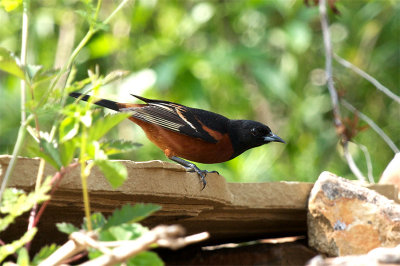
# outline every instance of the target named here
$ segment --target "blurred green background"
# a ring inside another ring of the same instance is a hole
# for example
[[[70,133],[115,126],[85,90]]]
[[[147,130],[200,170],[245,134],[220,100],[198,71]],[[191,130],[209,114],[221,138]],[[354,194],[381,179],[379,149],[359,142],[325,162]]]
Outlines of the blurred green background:
[[[348,178],[354,179],[343,157],[333,124],[330,98],[323,79],[324,51],[318,10],[316,6],[308,7],[301,1],[201,1],[143,0],[129,3],[111,22],[107,29],[96,34],[77,58],[77,80],[86,78],[88,70],[98,66],[102,75],[118,69],[130,71],[127,76],[101,89],[100,96],[122,102],[134,102],[130,93],[171,101],[216,112],[233,119],[252,119],[268,124],[273,131],[286,140],[287,144],[273,143],[253,149],[228,162],[214,165],[199,165],[200,168],[218,171],[231,182],[290,181],[314,181],[322,171],[327,170]],[[340,16],[329,11],[330,26],[334,51],[376,78],[395,93],[400,95],[400,1],[340,1],[336,3]],[[88,28],[82,13],[75,11],[83,8],[81,1],[46,1],[31,1],[28,53],[28,63],[41,65],[50,70],[65,60],[67,52],[84,36]],[[339,94],[370,117],[400,146],[400,106],[353,72],[334,62],[334,77]],[[0,71],[0,154],[11,153],[16,138],[20,120],[19,101],[19,80]],[[148,141],[139,127],[127,120],[106,137],[131,140],[144,144],[139,150],[115,158],[137,160],[168,160],[160,150]],[[371,156],[374,176],[377,180],[394,153],[371,128],[358,134],[354,141],[366,146]],[[0,8],[0,46],[19,54],[21,34],[21,8],[8,13]],[[356,161],[366,176],[366,165],[363,153],[355,145],[350,147]],[[55,115],[51,109],[39,116],[43,131],[47,129]],[[118,1],[104,1],[99,18],[108,16]],[[343,116],[350,114],[342,107]]]

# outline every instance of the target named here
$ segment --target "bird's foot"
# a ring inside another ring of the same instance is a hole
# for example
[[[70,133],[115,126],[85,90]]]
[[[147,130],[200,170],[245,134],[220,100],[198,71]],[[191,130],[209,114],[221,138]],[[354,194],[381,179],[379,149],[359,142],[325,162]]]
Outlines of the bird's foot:
[[[207,182],[206,182],[205,178],[208,173],[215,173],[220,174],[216,171],[212,171],[202,170],[198,168],[195,164],[187,161],[175,156],[172,156],[170,159],[180,164],[185,167],[188,172],[195,172],[198,174],[203,185],[202,189],[203,191],[206,186]]]
[[[203,184],[203,186],[202,191],[205,187],[207,182],[206,182],[205,178],[208,173],[217,173],[218,175],[220,174],[216,171],[211,171],[203,170],[199,169],[196,165],[192,164],[194,166],[188,166],[184,168],[186,168],[188,172],[195,172],[199,175],[200,179]]]

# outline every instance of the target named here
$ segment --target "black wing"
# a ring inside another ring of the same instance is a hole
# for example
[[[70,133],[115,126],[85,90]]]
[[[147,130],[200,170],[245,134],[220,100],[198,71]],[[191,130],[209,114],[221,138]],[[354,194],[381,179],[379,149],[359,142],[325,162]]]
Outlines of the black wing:
[[[132,95],[135,97],[142,100],[147,103],[147,105],[140,107],[121,108],[120,111],[131,113],[133,117],[149,123],[157,125],[167,129],[173,131],[192,137],[198,138],[211,143],[215,143],[219,141],[203,128],[205,127],[215,131],[217,128],[219,133],[225,133],[226,126],[228,119],[220,115],[207,111],[188,107],[178,104],[166,101],[162,101],[149,99],[140,96]],[[214,125],[210,127],[210,123]]]

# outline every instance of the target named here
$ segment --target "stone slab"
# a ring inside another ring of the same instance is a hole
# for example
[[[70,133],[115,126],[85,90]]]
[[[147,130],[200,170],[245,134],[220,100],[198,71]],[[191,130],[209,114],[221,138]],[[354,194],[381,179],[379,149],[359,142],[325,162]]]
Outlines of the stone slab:
[[[227,183],[223,176],[216,174],[209,174],[206,179],[208,184],[205,189],[201,190],[202,185],[199,181],[197,174],[186,172],[184,168],[177,164],[159,161],[138,162],[128,161],[120,161],[127,167],[129,176],[124,184],[116,190],[112,188],[100,171],[94,168],[88,180],[88,185],[90,192],[91,207],[93,212],[99,211],[108,214],[117,208],[127,203],[133,204],[139,202],[161,204],[162,209],[144,221],[144,225],[153,226],[160,224],[182,224],[190,234],[207,231],[212,235],[210,242],[221,243],[232,241],[241,241],[264,238],[300,235],[306,235],[307,226],[306,221],[308,195],[313,187],[313,183],[289,182],[242,183]],[[79,170],[78,168],[64,176],[45,213],[40,225],[50,231],[55,231],[54,223],[64,221],[79,225],[84,215]],[[39,164],[39,159],[19,158],[9,185],[29,191],[34,188],[36,175]],[[4,174],[11,157],[7,155],[1,155],[0,164]],[[391,197],[395,194],[391,186],[386,185],[385,189],[379,192]],[[45,175],[53,175],[56,171],[46,163]]]

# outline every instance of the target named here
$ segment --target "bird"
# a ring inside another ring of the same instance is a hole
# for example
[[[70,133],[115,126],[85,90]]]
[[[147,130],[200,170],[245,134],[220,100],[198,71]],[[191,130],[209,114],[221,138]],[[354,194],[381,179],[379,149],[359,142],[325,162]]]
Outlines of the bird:
[[[145,103],[144,104],[122,103],[100,98],[94,98],[94,104],[119,112],[126,112],[130,114],[129,120],[141,127],[149,140],[161,149],[168,158],[185,167],[188,171],[197,173],[203,185],[202,190],[207,186],[205,178],[208,173],[219,173],[215,171],[200,170],[194,162],[208,164],[222,163],[230,160],[238,156],[247,150],[272,142],[286,143],[283,139],[273,133],[268,126],[256,121],[248,120],[232,120],[222,115],[209,111],[185,106],[177,103],[161,100],[149,99],[138,95],[130,94]],[[72,91],[69,95],[79,100],[88,101],[92,96]]]

